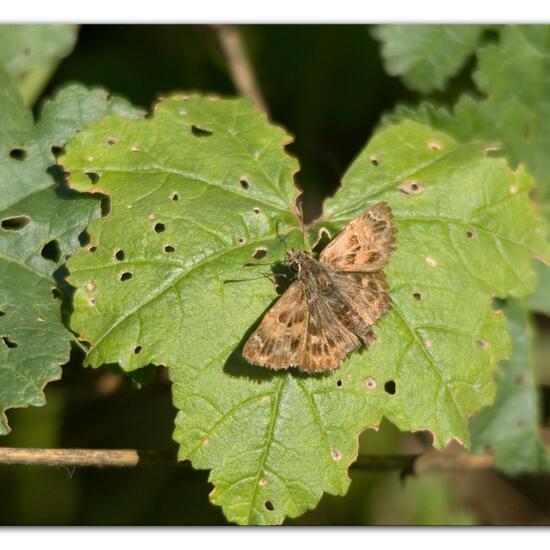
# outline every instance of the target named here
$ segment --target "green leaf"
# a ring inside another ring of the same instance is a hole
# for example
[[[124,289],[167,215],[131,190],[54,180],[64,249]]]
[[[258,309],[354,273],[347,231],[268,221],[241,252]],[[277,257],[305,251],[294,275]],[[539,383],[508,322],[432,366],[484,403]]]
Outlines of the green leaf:
[[[550,456],[540,439],[539,428],[540,424],[538,394],[535,378],[533,359],[533,338],[527,310],[523,304],[512,300],[507,304],[505,309],[508,320],[508,326],[512,339],[513,352],[510,360],[504,363],[499,370],[497,380],[498,388],[495,404],[482,412],[471,422],[472,452],[493,452],[495,456],[495,463],[498,468],[509,474],[516,474],[550,470]]]
[[[542,187],[544,196],[550,197],[550,172],[547,152],[550,147],[550,78],[550,25],[531,25],[526,26],[506,26],[501,29],[499,43],[482,48],[478,55],[478,67],[473,78],[486,99],[476,100],[468,96],[462,96],[451,112],[425,104],[421,105],[416,113],[410,109],[399,109],[388,119],[394,121],[406,117],[429,122],[435,127],[445,131],[461,141],[487,141],[499,146],[514,167],[522,161]]]
[[[393,309],[379,322],[379,341],[363,359],[357,353],[347,362],[360,364],[368,360],[369,371],[376,380],[395,380],[397,388],[396,396],[384,406],[384,414],[402,430],[430,429],[434,434],[436,447],[444,445],[453,437],[466,443],[468,439],[466,419],[475,411],[491,402],[493,391],[492,372],[498,359],[507,355],[509,346],[504,317],[492,311],[491,296],[524,296],[533,288],[536,278],[529,265],[529,258],[545,247],[545,227],[538,222],[527,196],[533,181],[524,171],[510,172],[503,160],[488,158],[478,145],[461,145],[439,132],[406,120],[400,125],[388,126],[375,137],[346,174],[343,187],[325,206],[326,226],[333,227],[334,233],[373,202],[385,200],[391,204],[399,233],[396,253],[387,270]],[[365,182],[372,182],[366,189]]]
[[[32,104],[47,82],[57,66],[60,60],[71,52],[76,41],[78,26],[69,24],[57,25],[15,25],[0,25],[0,66],[15,80],[26,104]]]
[[[469,56],[474,53],[479,42],[483,26],[477,25],[378,25],[373,31],[373,36],[382,42],[382,55],[386,70],[391,76],[400,76],[408,87],[425,94],[437,90],[443,90],[448,80],[457,74],[464,65]]]
[[[244,363],[240,350],[254,326],[277,296],[266,266],[246,268],[256,250],[265,247],[267,262],[281,262],[287,248],[303,246],[295,213],[293,175],[298,165],[281,147],[289,138],[252,109],[250,101],[176,97],[160,101],[152,118],[137,122],[109,116],[72,139],[62,160],[74,188],[109,195],[111,214],[90,224],[91,244],[69,259],[70,282],[76,287],[71,327],[93,344],[86,361],[92,366],[116,362],[129,372],[153,363],[169,365],[178,415],[174,437],[180,445],[180,459],[191,459],[195,467],[211,469],[212,501],[222,506],[229,521],[258,524],[279,523],[315,506],[324,491],[344,495],[349,484],[347,468],[357,455],[357,435],[368,426],[377,427],[384,414],[404,430],[430,429],[439,448],[453,438],[468,442],[468,417],[494,399],[493,372],[499,359],[510,351],[505,319],[491,309],[491,295],[526,295],[535,283],[528,259],[544,244],[544,235],[526,195],[532,183],[524,171],[510,172],[502,160],[488,158],[480,147],[460,145],[445,135],[418,124],[405,123],[378,133],[349,170],[344,187],[327,203],[326,218],[317,225],[334,232],[375,202],[386,199],[394,210],[399,231],[397,249],[388,269],[394,307],[378,325],[379,341],[368,350],[353,354],[340,369],[328,376],[304,376],[293,371],[276,373]],[[407,195],[398,188],[413,179],[423,186],[423,193]]]
[[[91,219],[100,214],[96,198],[82,196],[63,188],[61,174],[52,169],[55,162],[52,147],[59,147],[88,121],[112,111],[103,91],[89,91],[80,86],[72,86],[59,93],[55,100],[45,105],[40,122],[34,125],[31,112],[24,107],[21,96],[6,75],[0,73],[0,180],[3,190],[0,200],[0,363],[0,435],[10,431],[4,412],[7,408],[44,405],[43,387],[46,383],[60,377],[60,365],[68,360],[72,335],[61,325],[60,302],[52,292],[56,287],[54,275],[69,254],[79,246],[78,235]]]
[[[475,141],[495,143],[493,154],[505,154],[513,168],[522,161],[534,175],[539,185],[537,191],[547,218],[550,204],[550,163],[548,159],[548,150],[550,143],[550,86],[547,76],[550,72],[550,29],[546,26],[511,26],[502,28],[499,43],[484,48],[479,55],[479,65],[475,78],[480,90],[486,94],[486,99],[479,101],[464,95],[451,111],[425,103],[414,109],[402,107],[386,118],[386,123],[407,119],[420,121],[445,131],[464,143]],[[536,392],[529,374],[525,386],[516,387],[506,373],[522,368],[527,371],[531,368],[531,356],[523,358],[514,350],[514,357],[500,378],[496,404],[480,417],[488,424],[483,436],[484,444],[494,447],[497,453],[497,466],[509,472],[532,471],[538,464],[542,469],[545,459],[540,458],[544,454],[536,429]],[[550,314],[550,269],[537,261],[534,266],[538,277],[538,286],[524,303],[533,311]],[[515,422],[505,426],[504,402],[511,418],[521,416],[519,408],[510,408],[513,401],[525,405],[524,416],[518,419],[525,425],[517,431]],[[518,333],[518,319],[512,318],[509,323],[513,336]],[[517,345],[530,355],[530,344],[520,341]],[[548,260],[549,256],[547,243],[540,251],[542,258]],[[482,425],[473,423],[474,429]],[[517,454],[512,458],[512,450]]]

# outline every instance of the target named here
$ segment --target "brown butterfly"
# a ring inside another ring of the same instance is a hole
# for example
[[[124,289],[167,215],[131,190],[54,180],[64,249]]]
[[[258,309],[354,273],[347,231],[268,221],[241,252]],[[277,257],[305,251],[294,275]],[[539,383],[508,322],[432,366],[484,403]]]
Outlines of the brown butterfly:
[[[387,282],[383,269],[387,264],[394,245],[396,230],[393,225],[391,209],[387,203],[381,201],[350,222],[339,235],[332,240],[321,253],[318,261],[301,249],[289,253],[287,260],[291,268],[296,274],[296,279],[264,317],[259,326],[248,339],[243,350],[243,356],[250,363],[277,370],[295,367],[307,373],[323,372],[337,369],[348,354],[360,346],[361,340],[367,347],[377,338],[371,328],[390,306]]]

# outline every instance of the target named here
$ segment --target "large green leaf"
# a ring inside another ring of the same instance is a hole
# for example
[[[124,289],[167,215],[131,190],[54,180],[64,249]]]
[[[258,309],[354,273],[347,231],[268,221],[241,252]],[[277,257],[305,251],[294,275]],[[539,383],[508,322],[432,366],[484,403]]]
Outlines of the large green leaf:
[[[115,109],[130,114],[131,109],[120,101],[108,102],[104,91],[91,91],[79,86],[72,86],[60,92],[54,100],[45,105],[40,122],[35,125],[30,111],[24,107],[21,96],[6,75],[0,73],[0,183],[2,190],[0,202],[0,337],[0,434],[8,433],[9,429],[4,411],[9,408],[32,405],[37,406],[44,404],[43,386],[49,381],[60,377],[60,364],[67,361],[72,337],[60,321],[60,303],[52,293],[55,288],[54,274],[69,253],[78,247],[78,234],[99,212],[97,199],[64,190],[60,176],[52,167],[56,162],[51,147],[59,147],[88,121]]]
[[[493,373],[497,360],[510,352],[505,318],[491,309],[491,295],[528,294],[535,282],[528,259],[544,245],[544,235],[526,195],[532,183],[524,171],[510,172],[503,161],[488,158],[480,147],[462,145],[420,124],[404,123],[379,133],[351,167],[342,190],[327,203],[327,217],[316,226],[333,232],[378,200],[388,200],[394,211],[399,232],[397,249],[388,269],[394,307],[378,325],[379,341],[369,350],[353,354],[340,369],[328,376],[306,376],[291,372],[276,373],[244,363],[239,350],[259,318],[277,296],[266,266],[243,268],[264,247],[269,263],[283,260],[285,249],[303,245],[295,213],[293,176],[298,164],[281,149],[288,137],[253,110],[249,101],[177,97],[160,101],[152,118],[137,122],[109,116],[72,139],[62,160],[74,189],[108,194],[111,201],[111,214],[90,224],[91,243],[69,259],[70,282],[76,287],[71,327],[92,344],[86,363],[95,366],[116,361],[128,372],[152,363],[170,365],[177,416],[175,438],[180,445],[180,459],[190,458],[196,468],[211,468],[212,501],[223,506],[229,521],[260,524],[277,523],[315,506],[324,491],[343,495],[349,484],[347,468],[357,455],[357,435],[368,426],[376,427],[384,414],[404,430],[431,430],[438,448],[453,438],[468,442],[467,418],[494,398]]]
[[[76,41],[78,26],[69,24],[47,25],[0,25],[0,66],[15,80],[26,103],[31,104],[36,98],[62,58],[70,53]]]
[[[387,343],[373,347],[368,356],[371,372],[381,371],[375,378],[396,380],[398,392],[384,409],[384,414],[403,430],[431,429],[438,445],[444,445],[452,437],[468,442],[466,419],[475,410],[492,402],[492,372],[498,359],[508,353],[505,318],[491,309],[491,296],[525,296],[535,285],[535,276],[529,264],[530,256],[548,251],[544,238],[547,229],[537,219],[527,197],[532,181],[523,169],[512,174],[503,160],[489,159],[479,145],[462,145],[427,127],[406,121],[397,126],[388,126],[376,136],[346,174],[343,187],[325,206],[326,225],[337,230],[374,201],[385,200],[391,203],[399,233],[397,252],[388,269],[393,308],[380,323],[380,340],[387,337]],[[349,363],[363,361],[359,355],[354,355]]]
[[[540,438],[540,426],[538,394],[534,373],[532,342],[532,332],[527,309],[520,303],[511,299],[505,309],[508,320],[508,326],[512,339],[513,352],[510,360],[504,363],[499,370],[497,379],[498,389],[494,404],[474,418],[471,424],[472,452],[494,452],[496,466],[509,474],[550,470],[550,457]]]
[[[386,70],[391,76],[401,76],[405,84],[412,89],[423,93],[427,93],[444,88],[449,78],[457,74],[464,65],[469,56],[474,53],[478,45],[483,27],[479,25],[378,25],[373,31],[373,35],[382,42],[382,55]]]

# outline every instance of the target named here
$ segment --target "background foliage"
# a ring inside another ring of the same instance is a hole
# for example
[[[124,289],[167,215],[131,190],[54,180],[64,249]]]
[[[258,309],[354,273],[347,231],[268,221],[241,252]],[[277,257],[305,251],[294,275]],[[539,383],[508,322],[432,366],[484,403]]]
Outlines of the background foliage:
[[[539,209],[546,210],[547,161],[544,154],[548,116],[545,90],[550,74],[543,55],[549,50],[546,27],[379,27],[253,26],[240,29],[272,117],[297,138],[287,149],[299,157],[301,170],[296,179],[304,192],[306,216],[311,219],[321,211],[322,200],[336,190],[340,179],[379,123],[399,122],[404,129],[419,122],[451,134],[464,163],[488,144],[498,142],[512,169],[522,161],[539,183]],[[15,92],[3,93],[10,105],[3,112],[22,114],[29,129],[6,142],[5,151],[31,146],[51,161],[74,133],[106,113],[117,113],[78,137],[62,161],[74,186],[91,192],[85,157],[78,159],[79,140],[86,155],[97,146],[98,158],[105,154],[105,142],[115,130],[135,141],[150,134],[136,131],[141,113],[125,102],[79,86],[67,87],[67,81],[101,86],[147,110],[155,97],[180,89],[235,94],[215,33],[211,27],[82,27],[73,53],[69,54],[78,29],[68,26],[60,28],[0,28],[0,39],[8,42],[0,61],[28,104],[56,94],[53,103],[45,104],[33,130],[32,118]],[[142,468],[127,472],[81,470],[70,472],[38,468],[0,468],[0,483],[15,505],[2,511],[2,523],[174,523],[196,524],[225,522],[219,509],[208,504],[205,472],[166,467]],[[4,445],[156,448],[174,450],[171,434],[174,415],[166,372],[140,368],[130,380],[119,377],[115,364],[95,371],[82,368],[82,351],[74,344],[71,361],[65,366],[63,380],[47,386],[48,405],[41,409],[16,410],[8,415],[15,432],[1,441]],[[397,475],[354,471],[346,498],[325,496],[316,509],[292,521],[302,523],[434,523],[507,522],[489,503],[480,504],[480,488],[489,486],[495,501],[503,491],[523,507],[527,521],[540,522],[550,506],[528,479],[506,480],[488,472],[480,481],[426,474],[403,485],[396,483]],[[548,468],[548,457],[539,436],[539,426],[547,424],[547,412],[539,407],[537,382],[547,383],[547,276],[544,267],[536,266],[542,278],[535,297],[505,305],[514,352],[498,373],[497,403],[477,417],[470,426],[474,451],[494,450],[498,465],[508,473],[541,472]],[[80,238],[80,245],[99,247],[94,258],[101,262],[105,237],[93,238],[106,219],[124,228],[137,212],[116,208],[129,198],[112,194],[109,202],[82,195],[83,213],[74,217],[70,231],[62,226],[70,220],[60,212],[61,228],[47,227],[43,236],[35,231],[35,249],[21,252],[30,266],[48,241],[54,239],[53,260],[41,255],[37,265],[44,265],[52,285],[56,280],[70,297],[58,267],[78,244],[74,239],[93,217],[98,219]],[[106,343],[89,357],[89,364],[116,363],[129,370],[154,362],[168,364],[177,352],[166,349],[165,358],[150,356],[147,344],[137,354],[135,337],[122,338],[127,348]],[[361,436],[360,452],[376,453],[428,448],[423,436],[406,436],[384,422],[379,433],[367,432]],[[514,285],[507,281],[497,255],[484,269],[491,288],[523,298],[532,289],[526,263]],[[510,210],[528,226],[500,222],[508,230],[533,235],[521,244],[530,252],[544,250],[532,213]],[[485,158],[480,167],[506,172],[514,194],[530,186],[530,176],[522,171],[511,176],[501,160]],[[345,220],[345,194],[338,194],[328,206],[328,229],[335,232]],[[284,514],[296,515],[317,502],[320,492],[313,499],[300,497],[302,504],[285,509],[276,519],[262,511],[254,522],[282,521]],[[189,122],[219,133],[227,122],[216,128],[208,107],[191,112]],[[77,290],[72,328],[84,334],[94,328],[89,319],[77,320],[85,289]],[[78,274],[86,264],[84,248],[72,259],[73,285],[85,287],[89,281]],[[180,407],[190,391],[181,368],[171,375],[176,383],[176,406]],[[17,164],[24,178],[46,171],[30,154]],[[442,164],[441,174],[457,173],[456,186],[476,184],[475,172],[460,181],[460,160],[456,166]],[[183,225],[179,232],[162,231],[164,245],[180,250]],[[245,520],[231,496],[224,511],[234,522]],[[178,417],[179,443],[189,435],[189,418]],[[59,173],[54,171],[43,180],[45,190],[53,194]],[[345,178],[365,178],[359,157]],[[117,246],[135,257],[138,243],[127,234],[128,242]],[[247,230],[267,237],[254,212]],[[53,506],[44,504],[45,495],[52,490],[64,494]],[[166,125],[175,102],[155,113]],[[265,281],[253,283],[260,296],[273,288]],[[136,172],[135,151],[129,152],[127,171]],[[502,209],[484,222],[498,226]],[[214,467],[206,456],[196,459],[197,466]],[[63,363],[69,350],[67,338],[64,352],[53,363]],[[40,220],[40,211],[29,206],[29,217]],[[286,162],[289,182],[295,165],[290,159]],[[220,480],[236,471],[232,466],[216,477]],[[548,480],[539,473],[535,483],[540,488]],[[262,210],[267,224],[272,223],[269,208]],[[407,421],[392,418],[401,428],[408,429]],[[71,233],[73,240],[66,244],[60,234]],[[247,174],[255,184],[259,176],[250,169]],[[494,361],[506,353],[492,350]],[[155,235],[140,244],[148,249]],[[439,174],[425,171],[428,182]],[[139,385],[151,377],[151,382],[138,392]],[[525,82],[525,86],[509,87],[510,82]],[[99,170],[101,185],[109,185]],[[124,230],[112,234],[124,240]]]

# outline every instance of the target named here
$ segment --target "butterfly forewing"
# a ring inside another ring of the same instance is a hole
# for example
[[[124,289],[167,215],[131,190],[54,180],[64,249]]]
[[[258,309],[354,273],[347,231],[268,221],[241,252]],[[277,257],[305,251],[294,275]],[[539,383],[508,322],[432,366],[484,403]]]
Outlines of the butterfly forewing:
[[[387,203],[382,202],[375,205],[353,220],[344,228],[342,232],[331,241],[322,252],[320,256],[320,261],[327,264],[337,271],[365,271],[374,272],[383,269],[387,264],[394,246],[395,232],[391,210]]]

